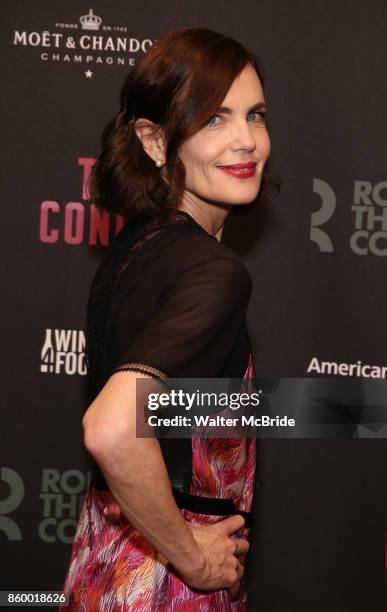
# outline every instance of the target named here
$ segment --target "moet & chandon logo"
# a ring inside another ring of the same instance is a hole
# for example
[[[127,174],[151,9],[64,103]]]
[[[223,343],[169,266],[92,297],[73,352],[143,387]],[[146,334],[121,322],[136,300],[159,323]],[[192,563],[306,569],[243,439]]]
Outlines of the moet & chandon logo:
[[[82,15],[79,19],[82,29],[85,30],[97,31],[99,30],[102,23],[102,18],[94,14],[92,9],[90,9],[88,14],[86,15]]]
[[[87,79],[92,79],[94,72],[90,68],[96,69],[96,65],[134,66],[137,54],[141,52],[146,53],[155,41],[148,38],[139,38],[128,35],[128,27],[120,24],[114,25],[106,24],[102,18],[94,13],[93,9],[89,9],[88,13],[80,16],[78,20],[70,21],[63,21],[59,19],[48,29],[45,24],[33,31],[18,29],[12,30],[12,45],[28,48],[36,48],[39,52],[39,57],[42,62],[67,63],[81,65],[81,68],[88,68],[82,72]]]

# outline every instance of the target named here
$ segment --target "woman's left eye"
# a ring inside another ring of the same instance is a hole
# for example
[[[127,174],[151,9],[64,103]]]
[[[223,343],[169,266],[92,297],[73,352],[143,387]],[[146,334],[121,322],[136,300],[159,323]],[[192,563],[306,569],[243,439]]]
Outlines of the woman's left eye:
[[[264,122],[266,117],[266,112],[262,111],[253,111],[249,113],[248,113],[247,117],[252,116],[253,116],[253,121],[256,120]],[[211,116],[207,123],[207,125],[211,126],[215,126],[219,124],[219,122],[215,122],[212,120],[220,119],[220,115],[218,114],[214,114],[216,115]]]

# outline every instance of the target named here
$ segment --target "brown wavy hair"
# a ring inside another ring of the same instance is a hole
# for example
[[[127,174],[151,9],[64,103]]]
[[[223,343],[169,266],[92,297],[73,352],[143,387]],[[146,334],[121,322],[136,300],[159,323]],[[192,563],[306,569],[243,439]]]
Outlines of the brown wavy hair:
[[[181,201],[185,186],[185,168],[178,155],[178,150],[182,143],[205,126],[211,116],[216,113],[235,79],[248,63],[254,67],[264,88],[264,77],[256,56],[234,39],[205,28],[182,28],[164,36],[155,43],[126,77],[120,93],[120,110],[108,123],[102,132],[101,149],[90,176],[89,189],[90,200],[99,208],[123,215],[126,219],[141,218],[145,220],[166,221]],[[134,122],[141,116],[163,127],[166,140],[166,181],[162,176],[159,169],[145,151],[135,131]],[[260,193],[271,199],[279,193],[281,181],[271,170],[268,158],[263,171]]]

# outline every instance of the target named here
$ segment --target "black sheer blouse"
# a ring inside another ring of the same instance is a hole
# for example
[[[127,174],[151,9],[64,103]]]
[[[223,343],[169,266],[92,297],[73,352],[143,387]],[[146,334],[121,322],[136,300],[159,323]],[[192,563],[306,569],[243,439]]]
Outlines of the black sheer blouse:
[[[209,234],[187,213],[180,211],[181,220],[150,228],[138,223],[127,223],[115,238],[105,259],[96,272],[91,288],[87,312],[86,351],[88,370],[89,400],[92,401],[115,370],[124,364],[132,370],[166,377],[181,378],[223,377],[242,378],[247,368],[250,350],[246,328],[245,315],[252,288],[251,278],[245,266],[233,251]],[[172,466],[166,461],[172,480]]]
[[[126,224],[113,242],[108,255],[97,271],[91,289],[87,314],[86,347],[91,400],[96,396],[109,377],[119,365],[131,363],[134,370],[138,366],[149,366],[169,377],[242,377],[247,367],[249,348],[245,324],[245,314],[252,287],[251,278],[245,266],[231,250],[205,231],[191,216],[181,211],[182,220],[147,230],[137,224]]]

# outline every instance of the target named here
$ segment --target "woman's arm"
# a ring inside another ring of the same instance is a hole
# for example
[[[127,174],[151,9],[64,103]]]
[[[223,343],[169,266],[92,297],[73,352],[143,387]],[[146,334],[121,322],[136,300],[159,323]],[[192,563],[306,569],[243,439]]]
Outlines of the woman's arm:
[[[157,438],[136,438],[136,378],[148,378],[136,372],[118,372],[113,374],[86,412],[83,419],[85,445],[101,468],[112,494],[126,517],[163,556],[183,574],[191,579],[191,586],[208,581],[207,588],[225,588],[236,584],[243,571],[235,555],[247,552],[249,545],[246,540],[230,538],[231,533],[243,527],[244,521],[240,515],[233,516],[208,527],[201,526],[195,530],[190,529],[175,502],[167,470]]]

